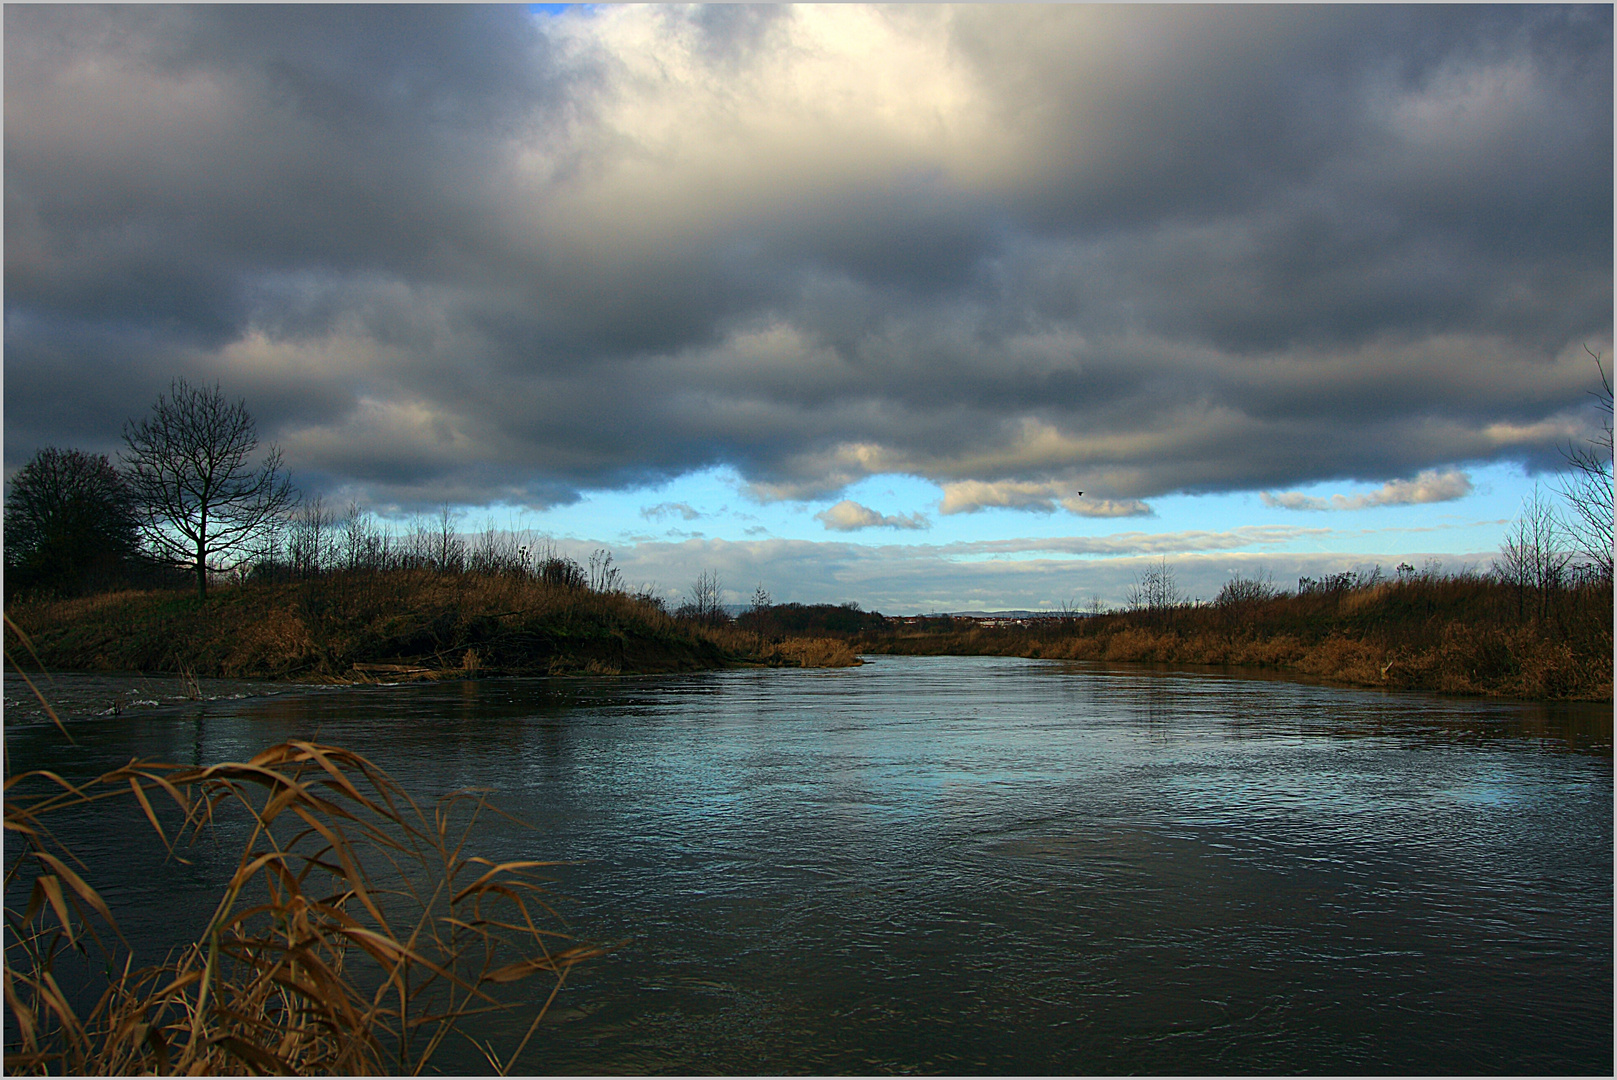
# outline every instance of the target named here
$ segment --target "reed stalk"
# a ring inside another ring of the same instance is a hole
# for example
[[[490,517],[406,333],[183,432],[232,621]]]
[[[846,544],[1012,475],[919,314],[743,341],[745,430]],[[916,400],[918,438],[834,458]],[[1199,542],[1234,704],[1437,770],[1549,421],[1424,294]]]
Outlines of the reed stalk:
[[[470,855],[482,818],[495,811],[483,791],[457,791],[424,809],[376,764],[346,749],[293,740],[267,749],[246,761],[195,767],[137,760],[80,784],[43,769],[10,776],[5,781],[4,824],[7,834],[4,993],[12,1024],[5,1055],[6,1072],[21,1074],[417,1074],[453,1039],[470,1039],[497,1073],[516,1066],[573,965],[606,952],[548,928],[558,921],[539,875],[553,862]],[[114,913],[94,886],[95,868],[81,865],[50,828],[61,814],[117,814],[118,827],[153,837],[178,862],[198,840],[243,831],[247,838],[213,914],[189,946],[156,965],[137,968]],[[94,1006],[82,1017],[56,976],[65,949],[99,957],[106,981]],[[503,1054],[467,1027],[490,1013],[526,1009],[533,1014],[519,1043]]]

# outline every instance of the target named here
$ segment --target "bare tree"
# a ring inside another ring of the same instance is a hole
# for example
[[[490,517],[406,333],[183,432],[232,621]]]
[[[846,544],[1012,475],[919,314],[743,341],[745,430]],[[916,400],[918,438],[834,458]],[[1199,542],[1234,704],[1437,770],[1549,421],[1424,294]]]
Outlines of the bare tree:
[[[271,445],[261,465],[255,466],[251,459],[258,446],[256,426],[243,401],[228,402],[219,387],[193,387],[183,379],[175,379],[167,396],[160,394],[148,418],[124,425],[124,455],[144,535],[156,551],[180,564],[194,567],[200,597],[206,598],[209,569],[226,569],[240,561],[297,501],[289,479],[281,473],[281,452]]]
[[[716,572],[704,570],[692,585],[690,599],[677,610],[676,614],[704,622],[714,623],[724,621],[724,613],[720,603],[721,587],[720,579]]]
[[[1601,390],[1591,392],[1601,407],[1603,432],[1583,446],[1572,445],[1562,451],[1569,469],[1563,476],[1559,491],[1571,511],[1571,518],[1565,524],[1568,539],[1576,550],[1589,559],[1596,572],[1609,581],[1613,575],[1614,519],[1613,454],[1613,385],[1611,376],[1601,363],[1600,356],[1587,347],[1600,375]]]
[[[1133,610],[1142,610],[1153,613],[1159,613],[1185,603],[1187,598],[1177,587],[1174,571],[1164,557],[1142,571],[1127,593],[1128,606]]]
[[[426,519],[419,511],[414,511],[405,525],[399,542],[400,554],[399,566],[413,569],[419,569],[432,566],[432,535]]]
[[[350,501],[341,523],[342,527],[341,553],[343,561],[349,570],[381,568],[385,539],[375,525],[372,515],[355,501]]]
[[[1534,601],[1532,614],[1541,620],[1547,616],[1554,592],[1564,584],[1567,566],[1572,556],[1558,544],[1565,527],[1556,515],[1553,504],[1536,488],[1524,501],[1522,511],[1506,534],[1499,557],[1494,561],[1494,573],[1504,583],[1515,588],[1518,596],[1518,618],[1529,615],[1527,600],[1530,595]]]
[[[291,515],[288,555],[294,577],[315,577],[331,567],[336,558],[337,544],[335,534],[336,516],[324,506],[323,497],[317,496],[295,509]]]
[[[440,508],[428,537],[430,563],[439,571],[445,573],[458,573],[465,567],[466,543],[459,537],[456,526],[461,514],[452,510],[446,501]]]
[[[489,575],[527,575],[527,547],[520,542],[515,530],[498,528],[490,521],[486,521],[484,527],[475,544],[467,549],[466,569],[474,574]]]

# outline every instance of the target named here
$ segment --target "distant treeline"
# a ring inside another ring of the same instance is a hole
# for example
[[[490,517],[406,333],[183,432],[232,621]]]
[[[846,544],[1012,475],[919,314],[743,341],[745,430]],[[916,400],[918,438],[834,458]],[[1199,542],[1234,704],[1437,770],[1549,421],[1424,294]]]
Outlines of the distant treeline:
[[[856,603],[849,602],[840,605],[788,603],[754,607],[736,617],[736,626],[768,636],[849,636],[881,629],[887,622],[880,613],[862,611]]]

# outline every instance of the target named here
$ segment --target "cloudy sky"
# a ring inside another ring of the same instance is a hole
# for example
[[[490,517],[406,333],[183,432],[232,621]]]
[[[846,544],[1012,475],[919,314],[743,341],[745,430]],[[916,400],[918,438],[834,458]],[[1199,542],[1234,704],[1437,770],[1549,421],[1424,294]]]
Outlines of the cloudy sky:
[[[779,600],[858,602],[887,612],[1116,602],[1147,559],[1167,558],[1188,593],[1210,597],[1233,570],[1267,569],[1277,580],[1379,562],[1486,563],[1524,496],[1596,422],[1589,348],[1610,359],[1613,315],[1613,64],[1611,7],[739,7],[5,6],[5,467],[9,475],[45,444],[115,453],[121,429],[179,375],[244,398],[304,492],[403,521],[448,504],[466,525],[533,529],[577,554],[609,546],[629,577],[678,595],[701,570],[717,571],[734,601],[761,584]]]

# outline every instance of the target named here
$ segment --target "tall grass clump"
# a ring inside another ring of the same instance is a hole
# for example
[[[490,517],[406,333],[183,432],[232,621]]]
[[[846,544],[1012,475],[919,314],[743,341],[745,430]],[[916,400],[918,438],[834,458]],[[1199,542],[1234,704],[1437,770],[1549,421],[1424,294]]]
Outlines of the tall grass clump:
[[[49,770],[6,778],[4,823],[7,834],[4,992],[10,1019],[5,1070],[20,1074],[417,1074],[452,1040],[470,1040],[494,1071],[503,1073],[517,1063],[573,965],[605,952],[546,928],[557,920],[537,875],[548,863],[530,859],[496,861],[472,853],[480,821],[493,811],[481,792],[459,791],[423,809],[374,763],[340,748],[293,740],[242,761],[195,768],[139,760],[77,785]],[[116,815],[117,827],[150,836],[176,861],[200,839],[245,835],[235,867],[210,918],[184,947],[158,964],[137,968],[112,910],[94,885],[95,874],[58,841],[52,822],[86,812]],[[515,1046],[498,1047],[468,1030],[468,1021],[489,1013],[525,1010],[532,1015]],[[62,963],[71,958],[97,980],[86,995],[73,993]]]

